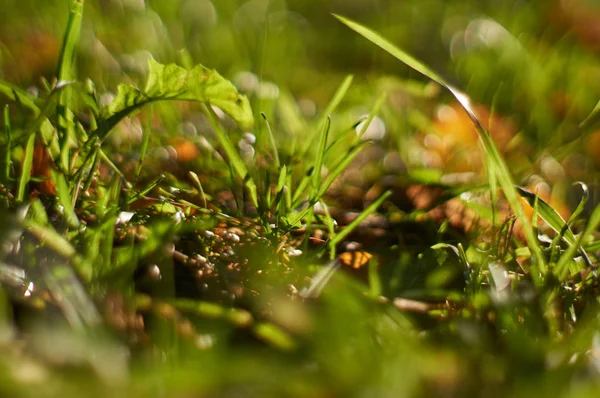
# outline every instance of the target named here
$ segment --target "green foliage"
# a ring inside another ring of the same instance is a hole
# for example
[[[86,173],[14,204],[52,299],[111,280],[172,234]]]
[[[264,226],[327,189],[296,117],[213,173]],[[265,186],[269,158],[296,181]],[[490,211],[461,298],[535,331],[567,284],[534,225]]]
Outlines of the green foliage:
[[[358,1],[332,2],[330,10],[307,2],[125,1],[71,0],[67,8],[48,2],[6,0],[0,18],[0,91],[4,108],[0,155],[0,395],[5,396],[290,396],[587,396],[598,392],[597,344],[599,337],[598,272],[600,211],[594,190],[598,165],[593,155],[598,113],[597,61],[576,39],[579,29],[563,37],[558,22],[548,22],[546,7],[533,2]],[[338,25],[327,11],[360,18],[361,24],[337,15]],[[375,50],[360,35],[395,57],[395,61]],[[571,25],[573,16],[561,4],[557,9]],[[64,26],[62,41],[53,37],[58,26]],[[399,70],[397,60],[411,68]]]
[[[96,133],[102,140],[119,121],[137,111],[143,106],[156,101],[175,100],[192,101],[212,104],[220,108],[242,126],[251,127],[253,123],[253,117],[248,100],[237,92],[234,86],[215,71],[199,65],[188,71],[176,65],[162,65],[151,59],[149,59],[149,75],[144,89],[142,90],[130,85],[119,85],[116,96],[109,105],[101,110],[102,121]]]

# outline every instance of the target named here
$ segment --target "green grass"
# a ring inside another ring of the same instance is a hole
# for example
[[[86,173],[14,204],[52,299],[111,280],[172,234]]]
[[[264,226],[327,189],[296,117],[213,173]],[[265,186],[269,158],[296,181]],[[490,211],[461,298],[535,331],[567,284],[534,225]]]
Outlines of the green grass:
[[[309,2],[132,2],[66,1],[60,4],[8,0],[0,25],[0,105],[5,106],[2,119],[0,211],[0,396],[65,396],[167,397],[200,396],[587,396],[598,393],[598,260],[600,212],[595,193],[599,174],[594,143],[600,89],[593,78],[600,65],[592,47],[575,28],[568,10],[558,8],[556,21],[539,2],[410,1],[387,4],[355,1],[317,8]]]

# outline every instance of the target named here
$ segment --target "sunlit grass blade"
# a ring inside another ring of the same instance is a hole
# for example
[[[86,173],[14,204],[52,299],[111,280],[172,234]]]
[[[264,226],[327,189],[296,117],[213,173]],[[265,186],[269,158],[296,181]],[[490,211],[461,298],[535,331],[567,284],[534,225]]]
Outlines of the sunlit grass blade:
[[[581,243],[600,226],[600,204],[592,211],[585,228],[583,232],[578,236],[576,241],[567,248],[560,258],[555,268],[555,274],[560,281],[565,281],[568,276],[569,270],[568,266],[576,251],[581,248],[583,253],[583,248],[581,247]]]
[[[332,247],[340,243],[363,221],[370,215],[376,211],[381,205],[392,193],[391,191],[387,191],[382,195],[374,202],[370,205],[357,217],[340,232],[336,236],[330,240],[329,246]]]
[[[520,187],[516,187],[519,194],[524,199],[532,206],[535,204],[538,210],[537,213],[554,231],[563,236],[564,240],[570,245],[575,245],[577,240],[568,223],[567,224],[554,208],[536,195]],[[591,261],[583,248],[581,248],[581,253],[587,264],[591,266]],[[533,220],[535,223],[535,218]]]
[[[497,203],[498,199],[497,178],[495,174],[495,168],[492,161],[490,157],[486,157],[485,160],[487,176],[488,176],[488,182],[490,186],[490,193],[492,216],[492,224],[494,228],[497,224]],[[496,91],[493,98],[489,116],[488,123],[489,131],[492,131],[495,116],[496,106],[498,98],[498,91]]]
[[[322,197],[333,183],[343,171],[362,150],[367,145],[371,142],[365,141],[350,149],[340,161],[333,166],[326,178],[322,181],[316,194],[314,197],[318,199]],[[312,207],[316,202],[311,202],[309,199],[309,204],[307,207],[291,216],[288,222],[292,225],[294,225],[307,215]],[[316,172],[312,167],[308,173],[303,179],[300,185],[305,187],[309,184],[312,173]],[[299,194],[299,188],[295,194],[292,203],[294,208],[298,205],[297,201],[301,198],[301,194]]]
[[[523,209],[520,203],[508,168],[499,153],[489,134],[475,114],[470,103],[469,97],[449,84],[441,77],[415,58],[403,51],[375,32],[359,24],[341,16],[333,15],[341,22],[410,67],[448,89],[466,112],[476,128],[487,157],[491,159],[490,165],[494,167],[494,174],[498,181],[512,210],[523,225],[523,229],[527,242],[535,257],[539,270],[543,274],[547,271],[541,249],[529,221],[525,216]],[[533,277],[537,284],[541,282],[538,276],[534,271]]]
[[[188,174],[189,178],[194,182],[195,186],[198,190],[201,198],[202,199],[204,208],[207,208],[207,196],[204,191],[202,184],[199,177],[195,172],[189,170]]]
[[[33,164],[33,160],[35,140],[35,134],[31,134],[28,139],[25,148],[25,153],[21,170],[21,175],[19,181],[18,189],[16,198],[17,202],[23,202],[25,198],[26,189],[29,182],[31,178],[31,173]]]
[[[326,107],[318,121],[317,125],[317,130],[312,131],[319,131],[321,127],[337,108],[342,101],[351,85],[353,80],[353,75],[348,75],[342,82],[336,91],[336,92]],[[300,156],[304,156],[310,149],[313,143],[316,133],[312,133],[305,139],[305,143],[300,152]]]
[[[272,129],[265,113],[261,112],[261,115],[264,119],[267,130],[269,137],[270,143],[272,148],[273,156],[276,168],[279,169],[280,165],[280,161],[277,147],[274,135]]]
[[[142,198],[157,186],[160,182],[164,180],[165,176],[159,176],[145,187],[139,191],[134,193],[134,194],[129,197],[126,202],[127,205],[130,205],[138,200]]]
[[[138,180],[142,170],[146,156],[147,151],[150,139],[152,120],[154,114],[153,110],[154,110],[152,103],[148,110],[148,114],[145,125],[143,129],[143,133],[142,142],[139,153],[140,153],[140,159],[135,171],[134,184]]]
[[[26,91],[21,89],[5,81],[0,80],[0,93],[6,96],[11,100],[24,107],[30,110],[36,119],[40,113],[40,109],[35,102],[36,98],[34,97]]]
[[[322,207],[325,217],[324,223],[327,227],[330,240],[336,235],[335,228],[337,224],[335,219],[330,215],[329,208],[324,201],[318,201]],[[336,255],[336,250],[335,246],[330,247],[330,260],[334,259]]]
[[[72,244],[64,237],[51,227],[40,225],[30,220],[24,220],[22,223],[23,227],[26,229],[41,242],[57,254],[70,261],[74,269],[80,278],[85,281],[89,281],[92,274],[92,267],[80,257]]]
[[[582,182],[577,182],[572,185],[578,185],[582,190],[582,196],[580,201],[578,205],[569,218],[565,226],[571,226],[575,221],[582,213],[584,211],[589,199],[589,189],[587,185]]]
[[[248,168],[231,142],[229,138],[219,122],[219,118],[209,104],[204,105],[205,112],[216,135],[229,161],[230,166],[239,179],[243,180],[250,193],[250,199],[254,206],[258,207],[258,200],[256,184],[248,172]]]
[[[63,40],[58,66],[57,77],[59,81],[67,81],[75,78],[74,62],[75,58],[75,52],[79,39],[83,14],[84,0],[72,0],[69,17],[65,34]]]
[[[330,117],[327,118],[323,127],[323,131],[321,135],[317,151],[317,157],[314,164],[313,168],[313,172],[311,180],[311,184],[312,188],[310,197],[312,202],[318,200],[317,196],[321,181],[322,171],[324,161],[325,151],[329,134],[331,123]]]
[[[564,239],[564,235],[570,227],[584,210],[589,198],[589,190],[587,185],[581,182],[577,182],[572,185],[579,185],[583,192],[582,197],[578,205],[560,231],[553,239],[551,245],[551,250],[550,261],[552,262],[556,259],[556,254],[559,248],[559,242]],[[586,262],[590,260],[588,256],[584,254],[584,258]],[[588,262],[587,265],[591,267],[591,263]],[[581,251],[586,251],[582,246]]]
[[[282,351],[293,351],[297,346],[297,344],[291,335],[283,329],[271,323],[259,322],[252,327],[253,334],[259,339],[273,346]]]
[[[319,191],[317,193],[316,197],[319,198],[323,196],[327,190],[339,176],[348,166],[354,159],[366,146],[370,144],[368,140],[350,148],[350,149],[340,161],[331,168],[330,172],[320,185]]]
[[[595,124],[600,118],[600,102],[599,100],[593,109],[587,117],[580,123],[578,127],[581,129],[585,129]]]
[[[284,189],[286,188],[287,174],[287,167],[284,165],[280,170],[280,172],[276,188],[276,196],[275,200],[276,214],[279,215],[282,210],[282,204],[285,204],[284,195]],[[284,213],[286,210],[284,206]]]
[[[75,213],[73,205],[73,201],[70,193],[69,186],[63,174],[51,168],[51,174],[55,184],[57,195],[58,200],[63,209],[66,220],[70,227],[77,228],[80,224],[79,220]]]
[[[360,124],[361,128],[354,140],[352,144],[355,145],[360,141],[366,132],[375,117],[379,112],[383,103],[387,96],[387,91],[379,96],[374,105],[366,120]]]
[[[60,55],[57,72],[57,78],[60,86],[64,82],[76,80],[75,63],[75,53],[79,40],[83,15],[84,0],[73,0],[71,4],[71,8]],[[61,92],[59,103],[60,103],[57,114],[57,124],[60,143],[60,154],[58,164],[59,169],[66,173],[69,169],[70,157],[70,148],[74,139],[74,116],[69,108],[70,96],[70,91],[66,90]]]
[[[292,207],[295,207],[299,205],[299,201],[301,200],[309,185],[311,181],[312,174],[314,173],[314,168],[311,167],[306,174],[305,174],[297,185],[292,198]]]
[[[11,159],[12,143],[12,136],[11,125],[10,121],[9,108],[6,104],[4,111],[4,129],[5,135],[4,152],[3,178],[6,184],[11,180],[11,169],[12,163]]]

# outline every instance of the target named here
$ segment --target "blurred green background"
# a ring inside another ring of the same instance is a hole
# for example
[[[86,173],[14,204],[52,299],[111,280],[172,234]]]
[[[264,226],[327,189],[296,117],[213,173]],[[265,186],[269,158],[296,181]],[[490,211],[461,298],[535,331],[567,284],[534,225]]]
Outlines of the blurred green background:
[[[117,83],[129,80],[138,81],[147,67],[147,58],[151,56],[164,63],[182,61],[182,49],[191,62],[204,64],[231,78],[244,71],[251,72],[261,80],[272,82],[293,94],[296,99],[308,98],[322,109],[345,74],[352,73],[364,84],[360,89],[369,90],[383,74],[421,81],[425,80],[340,24],[330,14],[337,13],[369,26],[432,67],[473,97],[476,102],[489,106],[494,102],[497,112],[516,118],[518,127],[540,152],[555,149],[578,138],[580,133],[576,127],[589,113],[600,96],[600,65],[598,61],[600,8],[595,2],[582,0],[509,1],[367,0],[324,1],[280,1],[272,0],[234,1],[185,0],[162,1],[107,0],[87,1],[80,50],[80,76],[91,78],[101,90],[114,90]],[[49,78],[53,74],[68,13],[69,1],[5,0],[0,18],[0,69],[5,79],[25,86],[38,84],[40,74]]]

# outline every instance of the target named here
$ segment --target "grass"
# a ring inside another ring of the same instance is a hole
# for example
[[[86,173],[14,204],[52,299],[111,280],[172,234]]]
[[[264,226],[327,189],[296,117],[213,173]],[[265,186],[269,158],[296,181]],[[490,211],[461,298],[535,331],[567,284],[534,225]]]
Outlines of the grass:
[[[122,4],[72,0],[67,8],[9,1],[7,30],[28,33],[18,17],[37,15],[40,29],[61,28],[62,39],[33,37],[51,48],[57,42],[52,65],[40,43],[38,59],[0,29],[0,102],[4,105],[0,189],[0,395],[7,396],[361,396],[586,396],[597,393],[599,207],[594,195],[597,183],[594,138],[600,89],[579,79],[599,65],[577,31],[560,37],[559,28],[573,17],[564,9],[561,21],[548,20],[538,4],[490,5],[468,1],[461,6],[438,1],[392,3],[378,13],[340,5],[333,16],[302,1],[294,5],[224,2]],[[449,47],[439,53],[434,38],[450,34]],[[305,35],[304,18],[321,31],[309,40]],[[130,52],[132,45],[149,50],[152,55]],[[557,79],[556,71],[568,65],[570,73]],[[408,34],[421,31],[426,43]],[[406,16],[411,3],[419,12]]]

